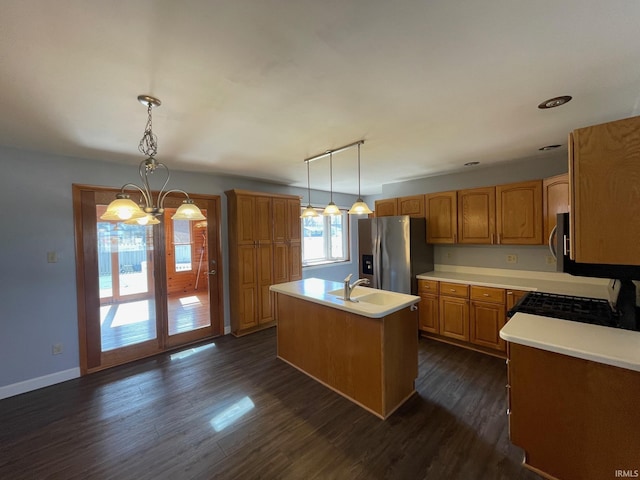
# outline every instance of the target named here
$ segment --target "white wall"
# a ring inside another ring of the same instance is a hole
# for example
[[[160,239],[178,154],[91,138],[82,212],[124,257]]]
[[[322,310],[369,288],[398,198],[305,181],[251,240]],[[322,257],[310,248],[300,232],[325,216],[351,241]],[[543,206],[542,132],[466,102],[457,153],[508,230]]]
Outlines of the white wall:
[[[79,359],[72,188],[72,183],[117,187],[137,179],[137,165],[124,165],[84,160],[0,147],[0,202],[5,207],[0,210],[0,286],[0,398],[30,389],[28,385],[41,386],[77,376],[79,371]],[[217,195],[221,197],[225,325],[229,325],[227,223],[225,190],[236,188],[257,191],[302,195],[306,202],[306,190],[235,177],[172,171],[171,186],[195,193]],[[304,276],[313,276],[340,281],[349,273],[357,273],[357,263],[350,262],[333,267],[325,267],[303,272]],[[313,204],[320,205],[329,201],[329,192],[312,191]],[[334,201],[341,206],[350,206],[356,196],[334,194]],[[63,343],[63,354],[52,356],[52,344]],[[46,263],[49,250],[57,252],[59,262]]]

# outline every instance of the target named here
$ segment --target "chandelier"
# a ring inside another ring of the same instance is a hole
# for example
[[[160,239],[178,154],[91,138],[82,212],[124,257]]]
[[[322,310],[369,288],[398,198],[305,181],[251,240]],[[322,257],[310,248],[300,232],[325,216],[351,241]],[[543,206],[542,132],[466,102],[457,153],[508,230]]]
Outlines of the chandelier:
[[[106,220],[122,221],[127,224],[152,225],[161,223],[157,217],[164,213],[164,202],[167,196],[172,193],[180,193],[187,196],[171,218],[175,220],[207,220],[185,191],[178,189],[165,190],[170,179],[169,169],[165,164],[156,160],[155,156],[157,152],[157,138],[152,129],[152,108],[160,106],[162,101],[154,97],[147,95],[138,95],[138,101],[147,106],[148,120],[141,140],[138,147],[139,151],[147,157],[139,166],[139,170],[142,186],[132,183],[128,183],[122,186],[120,193],[116,194],[116,199],[109,204],[105,212],[99,219]],[[155,201],[149,183],[149,177],[160,169],[164,170],[166,175],[164,182]],[[133,189],[141,193],[140,204],[136,204],[124,190]]]
[[[323,215],[327,216],[340,215],[340,209],[333,201],[333,170],[332,166],[333,154],[346,150],[355,146],[358,146],[358,197],[356,201],[348,212],[350,214],[369,214],[373,213],[361,197],[360,155],[360,146],[365,143],[363,139],[332,150],[327,150],[323,153],[315,156],[304,159],[304,161],[307,165],[309,198],[310,196],[309,171],[309,163],[316,160],[329,156],[330,158],[330,202],[323,211]],[[310,203],[309,199],[309,204],[302,213],[301,218],[317,215],[317,213]]]

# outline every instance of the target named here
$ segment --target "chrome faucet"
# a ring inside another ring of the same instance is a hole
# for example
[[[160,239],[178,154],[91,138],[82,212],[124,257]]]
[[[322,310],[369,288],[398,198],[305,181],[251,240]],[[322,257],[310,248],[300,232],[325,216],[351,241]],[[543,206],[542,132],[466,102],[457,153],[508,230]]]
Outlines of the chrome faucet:
[[[362,278],[357,280],[350,285],[350,280],[353,274],[349,274],[344,280],[344,289],[343,300],[348,301],[355,302],[359,301],[351,299],[351,294],[354,288],[359,285],[369,285],[370,281],[366,278]]]

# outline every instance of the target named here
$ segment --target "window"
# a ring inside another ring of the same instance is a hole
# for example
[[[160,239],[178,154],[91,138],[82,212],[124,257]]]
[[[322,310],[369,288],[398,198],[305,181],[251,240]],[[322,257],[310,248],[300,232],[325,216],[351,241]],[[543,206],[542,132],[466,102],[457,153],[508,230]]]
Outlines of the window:
[[[175,258],[175,272],[191,271],[192,269],[191,225],[189,220],[173,220],[173,239]]]
[[[302,256],[303,266],[340,262],[349,260],[349,239],[348,216],[346,211],[341,210],[341,215],[331,216],[322,216],[322,209],[316,209],[320,215],[315,217],[307,217],[302,219]]]

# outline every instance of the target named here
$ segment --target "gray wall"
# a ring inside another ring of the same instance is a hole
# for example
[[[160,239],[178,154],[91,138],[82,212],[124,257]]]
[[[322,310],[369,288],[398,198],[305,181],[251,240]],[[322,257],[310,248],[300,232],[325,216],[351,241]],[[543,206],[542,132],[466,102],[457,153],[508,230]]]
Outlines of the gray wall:
[[[396,197],[427,193],[490,186],[544,178],[568,172],[568,158],[566,150],[545,152],[530,158],[484,167],[479,166],[467,168],[458,172],[421,178],[399,183],[386,184],[382,186],[382,194],[367,197],[367,201],[372,207],[376,199]],[[555,263],[548,263],[549,252],[546,246],[481,246],[437,245],[434,252],[436,264],[539,271],[555,271]],[[517,255],[517,263],[506,263],[506,255]]]
[[[0,387],[34,379],[77,368],[79,361],[72,198],[72,183],[118,187],[137,178],[137,165],[122,165],[5,148],[0,148],[0,200],[4,207],[1,211],[0,288]],[[566,154],[556,154],[496,166],[413,180],[399,184],[382,185],[382,195],[366,197],[372,207],[374,199],[499,184],[549,176],[566,171]],[[222,222],[225,326],[229,324],[227,231],[225,190],[234,188],[258,191],[301,195],[306,204],[306,190],[237,177],[172,171],[171,185],[195,193],[220,195],[222,203]],[[437,246],[435,262],[445,264],[541,270],[553,270],[545,262],[546,255],[544,247],[481,247]],[[304,268],[302,276],[341,281],[351,272],[357,277],[357,241],[354,217],[351,221],[351,261],[332,266]],[[329,192],[312,191],[313,205],[322,205],[329,201]],[[334,193],[334,201],[340,206],[349,207],[356,197]],[[64,354],[51,356],[51,346],[56,343],[64,344]],[[502,260],[508,254],[517,254],[518,264],[507,264]],[[58,252],[59,263],[47,263],[48,251]]]
[[[137,165],[123,165],[91,161],[0,147],[0,201],[3,207],[0,211],[1,230],[0,269],[0,387],[79,367],[78,331],[72,191],[72,183],[117,187],[137,179]],[[172,171],[171,186],[195,193],[220,195],[222,203],[222,223],[225,325],[229,325],[227,223],[225,190],[235,188],[256,191],[301,195],[306,204],[306,190],[234,177]],[[332,266],[302,270],[305,277],[311,276],[340,281],[349,273],[356,274],[357,266],[353,261]],[[340,206],[350,206],[355,200],[355,196],[333,193],[334,201]],[[311,191],[315,206],[329,202],[329,192]],[[61,342],[65,348],[62,354],[53,356],[50,347]],[[58,252],[59,263],[47,263],[48,251]]]

